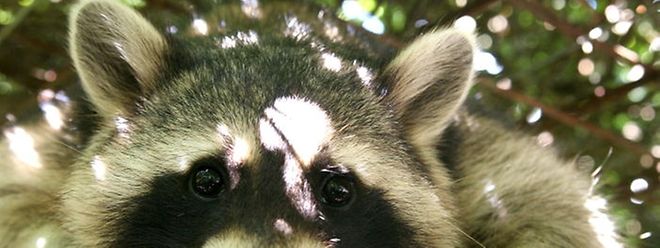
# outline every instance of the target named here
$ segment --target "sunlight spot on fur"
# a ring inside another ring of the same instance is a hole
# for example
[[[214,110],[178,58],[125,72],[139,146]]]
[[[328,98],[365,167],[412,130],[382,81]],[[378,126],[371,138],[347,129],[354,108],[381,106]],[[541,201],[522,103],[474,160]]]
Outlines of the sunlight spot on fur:
[[[120,138],[122,138],[126,139],[130,138],[130,130],[131,130],[129,121],[126,119],[120,116],[116,116],[114,119],[115,125],[116,130]]]
[[[177,158],[178,166],[179,171],[184,172],[182,171],[187,171],[189,167],[188,159],[186,157],[182,156]]]
[[[46,120],[50,127],[56,130],[60,130],[64,123],[62,114],[59,108],[58,108],[54,105],[51,103],[45,103],[40,105],[40,107],[44,113],[44,116]]]
[[[503,218],[507,216],[508,212],[506,208],[504,206],[502,201],[499,197],[497,193],[495,192],[496,186],[492,181],[489,180],[485,182],[484,193],[485,194],[489,203],[493,209],[495,209],[497,214],[499,218]]]
[[[537,143],[542,147],[546,147],[551,145],[554,141],[554,136],[548,131],[542,131],[537,137]]]
[[[321,55],[323,62],[323,67],[324,67],[329,70],[336,72],[340,70],[342,66],[341,61],[337,56],[331,53],[324,53]]]
[[[257,44],[259,39],[258,34],[254,31],[251,30],[247,33],[243,32],[239,32],[235,35],[231,36],[226,36],[221,39],[219,46],[222,48],[233,48],[237,46],[238,45],[244,45]]]
[[[113,41],[113,45],[118,52],[125,58],[127,54],[125,51],[124,46],[120,43],[115,41],[114,43]]]
[[[361,80],[363,85],[369,87],[371,86],[371,83],[374,77],[372,72],[367,67],[361,66],[357,68],[356,71]]]
[[[286,221],[280,218],[278,218],[273,224],[275,229],[283,234],[288,236],[289,235],[293,233],[293,229],[292,228]]]
[[[231,150],[231,159],[233,163],[238,164],[242,164],[249,156],[250,151],[250,147],[247,141],[244,139],[240,137],[236,137],[233,146]]]
[[[327,114],[316,104],[299,98],[287,97],[276,99],[272,107],[265,109],[265,115],[282,137],[293,150],[304,166],[308,166],[311,161],[321,149],[324,144],[329,140],[334,132]],[[272,138],[269,142],[276,142]],[[273,137],[268,135],[265,137]]]
[[[589,210],[591,214],[589,220],[593,230],[597,235],[597,239],[604,247],[611,248],[622,248],[623,246],[617,241],[615,229],[615,225],[611,219],[605,213],[607,204],[605,199],[598,197],[593,196],[587,199],[584,205],[587,210]]]
[[[314,200],[314,196],[312,192],[311,187],[303,175],[303,169],[296,159],[289,154],[287,154],[283,170],[283,177],[285,184],[285,190],[286,194],[292,203],[301,215],[309,220],[315,219],[318,215],[316,204]]]
[[[228,126],[224,124],[219,124],[216,126],[216,130],[221,138],[224,140],[230,137],[230,132]]]
[[[94,156],[92,161],[91,164],[92,169],[94,173],[95,178],[100,181],[104,181],[106,178],[106,166],[99,155],[95,155],[97,156]]]
[[[44,117],[49,126],[55,130],[60,130],[64,124],[62,112],[60,110],[55,104],[54,100],[55,100],[56,96],[55,92],[49,89],[47,89],[40,92],[38,98],[40,108],[43,112]],[[59,96],[61,92],[57,94]]]
[[[308,37],[311,29],[309,25],[301,22],[295,17],[285,17],[286,25],[287,25],[286,29],[283,33],[288,37],[289,37],[293,38],[297,40],[302,40]]]
[[[39,237],[36,241],[36,247],[39,248],[43,248],[45,247],[47,243],[47,239],[43,237]]]
[[[42,166],[40,159],[39,153],[35,150],[35,143],[33,137],[24,129],[20,127],[12,127],[4,130],[4,134],[7,139],[9,143],[9,147],[14,156],[21,162],[31,167],[36,168],[41,168]]]
[[[490,181],[488,181],[484,189],[484,193],[489,193],[493,191],[494,189],[495,191],[496,186]]]

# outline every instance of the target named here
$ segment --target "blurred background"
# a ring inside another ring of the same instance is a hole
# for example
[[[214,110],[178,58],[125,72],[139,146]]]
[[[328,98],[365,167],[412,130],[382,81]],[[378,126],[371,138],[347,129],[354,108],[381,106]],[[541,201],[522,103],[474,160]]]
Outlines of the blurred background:
[[[378,36],[379,41],[397,49],[417,35],[437,26],[452,26],[479,33],[478,42],[483,51],[475,55],[476,68],[479,72],[471,97],[492,109],[504,118],[514,120],[518,127],[536,136],[540,145],[556,147],[564,158],[575,160],[581,168],[598,176],[597,190],[604,194],[627,247],[660,247],[660,139],[658,115],[660,110],[660,64],[659,1],[603,0],[465,0],[434,1],[427,0],[317,0],[309,1],[328,9],[339,17]],[[61,91],[78,82],[66,49],[67,14],[73,1],[59,0],[0,0],[0,127],[7,127],[23,120],[44,117],[53,128],[64,124],[55,117],[61,114],[58,106],[69,98]],[[142,12],[165,32],[175,33],[179,30],[194,30],[207,33],[209,26],[205,20],[210,11],[194,11],[211,7],[217,1],[139,0],[121,0]],[[247,7],[259,3],[255,0],[242,0]]]

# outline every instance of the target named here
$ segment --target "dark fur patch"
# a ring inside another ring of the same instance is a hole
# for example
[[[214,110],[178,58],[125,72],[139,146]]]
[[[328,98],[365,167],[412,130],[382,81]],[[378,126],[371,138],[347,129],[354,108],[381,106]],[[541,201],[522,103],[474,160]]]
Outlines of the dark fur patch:
[[[457,157],[462,140],[462,135],[459,128],[452,121],[445,129],[436,147],[438,152],[438,157],[454,180],[458,179],[462,177],[461,173],[457,167],[458,163],[456,156]]]
[[[293,227],[293,236],[298,231],[317,234],[319,242],[333,238],[339,239],[335,247],[419,247],[412,239],[415,231],[398,216],[394,206],[386,200],[382,189],[364,187],[359,179],[355,179],[357,195],[355,200],[348,209],[339,209],[322,205],[316,200],[324,220],[305,220],[297,211],[285,194],[281,168],[284,161],[282,154],[271,152],[265,152],[259,164],[247,165],[241,170],[241,178],[237,188],[222,194],[218,199],[207,201],[197,198],[187,190],[185,174],[170,174],[157,177],[150,185],[150,191],[131,200],[129,204],[120,204],[107,210],[117,212],[135,209],[117,221],[121,231],[112,246],[121,247],[200,247],[212,236],[222,232],[226,228],[240,228],[261,238],[260,245],[286,243],[286,237],[273,228],[273,220],[282,219]],[[311,184],[317,198],[324,177],[318,167],[311,172],[305,175]]]

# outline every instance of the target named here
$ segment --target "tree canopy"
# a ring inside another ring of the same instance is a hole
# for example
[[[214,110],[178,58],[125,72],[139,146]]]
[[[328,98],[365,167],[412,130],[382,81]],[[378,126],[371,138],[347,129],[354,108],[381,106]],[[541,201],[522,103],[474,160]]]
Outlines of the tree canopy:
[[[658,113],[660,107],[659,76],[660,36],[657,27],[660,22],[658,1],[606,0],[461,0],[441,1],[419,0],[408,1],[400,0],[316,0],[311,1],[331,10],[339,17],[378,35],[382,42],[395,47],[401,47],[417,35],[439,26],[453,26],[478,33],[478,44],[482,50],[475,55],[475,67],[479,72],[470,97],[491,108],[502,117],[513,120],[517,126],[536,136],[540,145],[557,147],[562,156],[576,161],[579,166],[599,178],[596,189],[605,195],[628,247],[658,247],[660,243],[660,141]],[[73,1],[61,0],[2,0],[0,4],[0,125],[6,127],[16,121],[51,111],[47,105],[37,103],[44,98],[57,98],[59,91],[78,81],[67,53],[67,14]],[[209,13],[195,10],[207,8],[219,0],[122,0],[171,31],[195,28]]]

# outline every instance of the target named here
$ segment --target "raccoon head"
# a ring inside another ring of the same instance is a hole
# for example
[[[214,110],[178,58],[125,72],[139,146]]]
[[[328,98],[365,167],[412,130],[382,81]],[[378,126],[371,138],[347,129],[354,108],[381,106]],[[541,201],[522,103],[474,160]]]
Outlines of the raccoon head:
[[[230,48],[221,48],[213,38],[165,38],[142,17],[131,9],[113,1],[88,1],[77,6],[71,17],[70,49],[73,60],[89,99],[104,122],[82,155],[63,192],[62,212],[66,227],[79,245],[116,247],[454,247],[458,240],[448,179],[440,166],[433,148],[443,129],[464,100],[471,78],[473,36],[453,30],[438,30],[422,36],[413,42],[385,67],[371,69],[373,86],[367,87],[362,83],[366,69],[358,59],[347,62],[327,49],[321,49],[308,39],[260,34],[257,43],[245,42]],[[377,95],[373,88],[384,88],[387,94]]]

